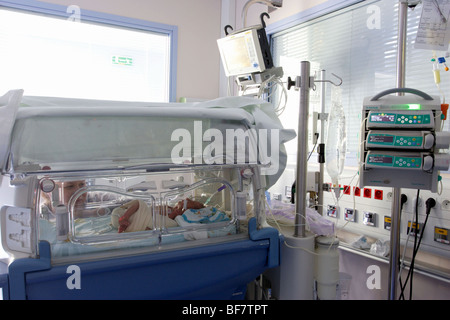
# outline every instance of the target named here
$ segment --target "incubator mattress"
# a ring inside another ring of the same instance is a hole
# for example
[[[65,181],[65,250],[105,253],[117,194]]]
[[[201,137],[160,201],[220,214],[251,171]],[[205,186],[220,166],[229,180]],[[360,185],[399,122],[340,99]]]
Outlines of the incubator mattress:
[[[206,230],[196,230],[167,233],[151,231],[143,231],[138,233],[144,238],[132,240],[121,241],[117,229],[112,226],[110,215],[102,217],[93,217],[77,219],[76,224],[77,235],[82,237],[91,236],[109,235],[116,236],[117,241],[109,241],[104,243],[88,244],[74,243],[69,240],[65,241],[58,241],[56,235],[56,228],[55,223],[41,218],[39,222],[40,232],[40,239],[50,243],[53,258],[62,257],[66,257],[91,253],[130,248],[135,248],[155,246],[188,241],[220,237],[235,234],[237,233],[237,228],[235,224],[228,224],[229,218],[222,212],[209,216],[200,217],[189,210],[183,214],[177,217],[176,220],[180,226],[187,229],[213,223],[218,224],[217,228]],[[149,234],[145,237],[145,233]]]

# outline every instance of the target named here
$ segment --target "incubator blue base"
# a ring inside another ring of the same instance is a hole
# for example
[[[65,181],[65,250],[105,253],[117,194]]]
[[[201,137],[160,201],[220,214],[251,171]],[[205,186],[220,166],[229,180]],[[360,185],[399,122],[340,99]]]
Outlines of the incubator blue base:
[[[50,245],[42,240],[39,245],[40,259],[16,259],[8,268],[8,282],[0,282],[0,286],[3,286],[4,298],[15,299],[215,299],[245,299],[246,285],[266,270],[279,265],[280,237],[277,229],[269,228],[256,230],[256,221],[252,218],[249,222],[249,238],[241,240],[179,250],[100,260],[76,264],[79,268],[79,280],[80,288],[69,289],[68,284],[72,273],[68,271],[69,265],[51,266]]]

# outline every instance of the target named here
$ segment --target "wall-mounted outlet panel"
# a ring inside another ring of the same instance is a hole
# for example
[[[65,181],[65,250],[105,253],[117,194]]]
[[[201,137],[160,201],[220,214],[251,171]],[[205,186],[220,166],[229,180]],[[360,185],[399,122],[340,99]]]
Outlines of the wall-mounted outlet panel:
[[[349,208],[345,208],[344,213],[344,218],[346,221],[355,222],[356,222],[356,210]]]
[[[335,218],[338,218],[338,214],[339,208],[333,205],[328,205],[327,208],[327,216]]]

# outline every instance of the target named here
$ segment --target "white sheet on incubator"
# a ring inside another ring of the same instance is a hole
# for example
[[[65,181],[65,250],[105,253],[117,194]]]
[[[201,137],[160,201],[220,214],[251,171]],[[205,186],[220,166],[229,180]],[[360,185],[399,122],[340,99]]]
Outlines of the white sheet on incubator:
[[[419,24],[414,48],[419,49],[425,49],[441,51],[447,51],[450,38],[449,22],[450,14],[450,0],[423,0],[422,12]]]

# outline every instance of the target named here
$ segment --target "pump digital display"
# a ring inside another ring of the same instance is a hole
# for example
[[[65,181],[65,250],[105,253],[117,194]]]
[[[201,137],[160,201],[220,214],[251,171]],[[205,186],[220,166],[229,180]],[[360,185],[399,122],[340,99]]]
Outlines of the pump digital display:
[[[394,136],[390,135],[375,135],[375,134],[369,136],[369,142],[374,143],[381,143],[392,144],[394,140]]]
[[[387,156],[370,156],[368,162],[374,164],[392,164],[393,162],[393,157]]]
[[[395,115],[393,114],[375,113],[377,114],[372,114],[370,120],[372,122],[395,122]]]

